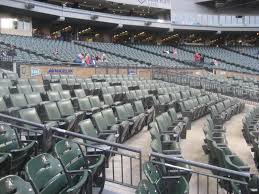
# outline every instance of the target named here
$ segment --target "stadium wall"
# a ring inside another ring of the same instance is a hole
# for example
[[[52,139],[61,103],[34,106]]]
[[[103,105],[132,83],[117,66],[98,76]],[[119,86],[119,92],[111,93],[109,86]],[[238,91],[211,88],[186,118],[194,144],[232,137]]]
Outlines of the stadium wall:
[[[250,74],[246,73],[240,73],[231,71],[227,71],[218,69],[214,69],[214,74],[220,76],[224,75],[222,76],[227,77],[232,77],[236,76],[244,78],[254,78],[258,80],[259,80],[259,76],[257,75]]]
[[[42,75],[49,74],[72,74],[78,77],[86,78],[98,74],[115,74],[136,75],[148,79],[152,79],[154,71],[160,71],[160,73],[164,73],[165,74],[169,72],[171,73],[169,74],[185,74],[200,75],[204,75],[207,73],[205,70],[199,69],[182,69],[176,68],[178,69],[160,68],[147,68],[125,67],[87,67],[83,68],[79,66],[74,67],[65,65],[55,65],[49,66],[22,64],[24,65],[20,65],[20,70],[19,70],[21,79],[22,78],[37,78],[35,79],[41,78]]]

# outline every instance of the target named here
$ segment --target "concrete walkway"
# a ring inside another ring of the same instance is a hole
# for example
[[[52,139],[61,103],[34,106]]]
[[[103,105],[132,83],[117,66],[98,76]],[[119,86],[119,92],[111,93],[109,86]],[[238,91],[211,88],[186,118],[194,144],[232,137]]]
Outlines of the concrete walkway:
[[[246,105],[246,108],[244,112],[233,117],[229,121],[225,123],[225,125],[227,132],[228,147],[235,153],[251,168],[250,172],[258,175],[258,171],[255,166],[250,149],[251,149],[246,143],[242,134],[242,120],[244,116],[245,112],[249,111],[253,106],[251,105]],[[182,154],[184,158],[190,160],[203,163],[208,164],[208,156],[204,152],[202,148],[204,144],[204,139],[203,126],[205,122],[207,116],[197,120],[192,123],[192,129],[187,132],[187,138],[181,141],[181,146]],[[205,194],[209,193],[213,194],[218,192],[218,194],[226,194],[225,190],[220,188],[215,178],[209,178],[208,180],[206,176],[197,176],[197,174],[193,173],[190,183],[190,194]],[[126,142],[124,144],[141,149],[143,154],[142,158],[143,162],[148,161],[150,150],[150,143],[151,139],[149,133],[145,127],[141,132]],[[134,190],[129,188],[110,183],[105,186],[104,194],[113,194],[126,193],[124,194],[134,193]],[[211,174],[210,171],[193,167],[192,169],[193,171]],[[139,175],[133,178],[139,181]],[[128,179],[126,173],[125,177],[126,181]],[[138,163],[134,165],[139,166]],[[145,178],[144,174],[142,178]],[[209,187],[207,183],[207,182],[209,182]],[[136,167],[136,171],[138,170]]]

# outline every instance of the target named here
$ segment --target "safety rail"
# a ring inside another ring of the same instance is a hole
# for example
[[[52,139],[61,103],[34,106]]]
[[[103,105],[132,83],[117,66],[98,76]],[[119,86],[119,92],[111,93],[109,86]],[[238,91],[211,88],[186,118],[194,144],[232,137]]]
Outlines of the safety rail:
[[[58,140],[66,139],[85,147],[88,152],[89,148],[92,153],[102,153],[111,159],[106,163],[106,181],[112,182],[118,184],[133,188],[137,187],[138,183],[142,178],[142,153],[140,149],[131,147],[117,143],[110,142],[105,140],[88,136],[78,133],[62,129],[55,127],[48,126],[47,124],[42,124],[36,123],[0,113],[0,121],[7,124],[12,127],[16,129],[18,136],[22,139],[24,138],[34,140],[39,140],[39,136],[42,136],[41,144],[38,144],[37,151],[48,152],[52,147],[54,143]],[[91,141],[91,144],[87,143]]]
[[[215,166],[208,164],[192,161],[181,158],[176,157],[172,155],[166,155],[158,153],[152,152],[150,155],[151,161],[155,164],[164,166],[172,170],[180,171],[183,173],[191,173],[192,175],[191,179],[189,183],[189,194],[227,194],[231,192],[227,190],[229,186],[231,182],[238,185],[247,186],[249,180],[253,175],[247,172],[241,172],[223,168]],[[179,163],[187,165],[192,168],[186,168],[175,165],[175,163]],[[167,162],[158,162],[163,160]]]

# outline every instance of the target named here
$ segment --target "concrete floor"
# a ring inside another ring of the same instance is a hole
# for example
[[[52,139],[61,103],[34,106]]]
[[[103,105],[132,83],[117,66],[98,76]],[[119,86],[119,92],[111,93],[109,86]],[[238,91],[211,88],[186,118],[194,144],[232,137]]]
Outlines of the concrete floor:
[[[250,149],[250,148],[246,143],[243,137],[242,132],[242,119],[246,111],[248,111],[254,106],[250,105],[247,105],[243,113],[237,115],[231,118],[232,119],[224,124],[227,129],[227,133],[226,134],[229,148],[241,158],[251,168],[250,172],[255,174],[259,174],[255,166]],[[187,138],[181,141],[181,146],[182,154],[185,159],[191,160],[203,163],[208,164],[208,156],[204,152],[202,148],[204,141],[203,126],[206,119],[206,116],[192,123],[192,129],[187,132]],[[224,190],[217,186],[217,182],[215,178],[209,178],[208,180],[206,176],[197,176],[194,172],[190,182],[190,194],[206,194],[211,193],[226,194],[225,190]],[[143,154],[142,159],[143,162],[148,161],[149,157],[150,149],[150,143],[151,139],[146,127],[139,133],[125,143],[127,145],[141,149]],[[127,187],[120,186],[117,184],[107,183],[103,192],[105,194],[134,193],[134,190]],[[116,168],[115,173],[115,179],[121,180],[121,165],[120,167],[121,159],[119,155],[114,157],[114,163]],[[133,183],[135,184],[139,182],[139,163],[133,160],[132,164],[134,170],[133,173]],[[129,166],[123,167],[124,171],[123,176],[124,182],[131,183],[130,177],[127,171],[131,171]],[[193,167],[192,170],[197,172],[201,172],[211,174],[210,171]],[[107,176],[111,176],[111,169],[108,169]],[[122,158],[125,162],[129,158]],[[209,182],[209,187],[207,187],[207,182]],[[124,154],[128,152],[123,151]],[[142,176],[145,178],[145,175]]]

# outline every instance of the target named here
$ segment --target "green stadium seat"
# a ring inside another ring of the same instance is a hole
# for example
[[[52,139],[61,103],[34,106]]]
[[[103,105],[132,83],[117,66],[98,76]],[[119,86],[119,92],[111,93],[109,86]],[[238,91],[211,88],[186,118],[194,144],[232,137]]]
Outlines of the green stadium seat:
[[[0,193],[3,194],[8,194],[13,193],[18,194],[35,194],[34,190],[30,183],[29,183],[25,181],[21,178],[19,176],[13,175],[9,175],[0,179]]]
[[[65,169],[62,165],[59,160],[54,158],[52,155],[45,153],[46,154],[41,154],[28,161],[25,167],[27,178],[31,182],[37,193],[45,194],[56,193],[65,193],[76,194],[80,192],[80,191],[84,189],[89,177],[89,173],[83,170],[77,171],[70,171]],[[72,177],[75,177],[77,174],[79,177],[74,183]]]

